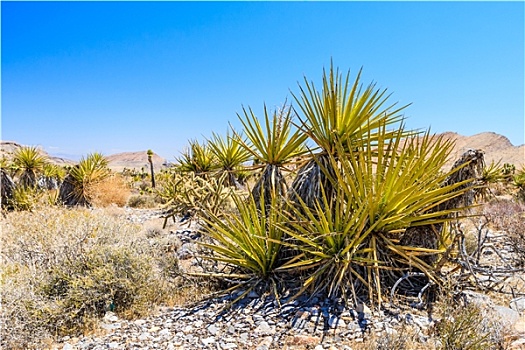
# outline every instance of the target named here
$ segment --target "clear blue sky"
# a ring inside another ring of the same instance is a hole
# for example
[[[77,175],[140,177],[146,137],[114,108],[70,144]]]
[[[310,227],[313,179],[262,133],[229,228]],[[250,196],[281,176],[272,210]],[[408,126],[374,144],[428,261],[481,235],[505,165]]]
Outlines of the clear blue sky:
[[[318,82],[331,61],[345,71],[350,69],[353,76],[363,66],[363,83],[374,82],[393,93],[391,102],[413,103],[405,112],[410,128],[429,128],[434,132],[453,131],[466,135],[492,131],[506,135],[514,145],[524,144],[524,2],[143,2],[3,2],[1,6],[1,95],[2,139],[29,145],[39,145],[52,154],[64,154],[77,157],[97,150],[105,154],[152,149],[163,157],[173,160],[191,139],[226,132],[229,121],[238,126],[237,115],[243,104],[261,113],[263,102],[273,108],[292,98],[304,76]]]

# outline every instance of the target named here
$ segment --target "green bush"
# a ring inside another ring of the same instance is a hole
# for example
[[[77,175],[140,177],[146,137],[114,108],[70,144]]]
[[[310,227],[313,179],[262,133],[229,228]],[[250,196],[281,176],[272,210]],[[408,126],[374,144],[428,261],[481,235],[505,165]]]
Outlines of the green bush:
[[[106,311],[112,311],[125,316],[138,316],[143,315],[155,300],[154,291],[160,288],[158,281],[154,279],[152,271],[154,265],[147,257],[139,255],[129,247],[113,247],[103,246],[94,248],[70,261],[66,260],[61,264],[52,268],[46,273],[46,277],[39,286],[39,291],[48,301],[50,306],[42,311],[42,317],[48,320],[47,326],[56,328],[57,334],[70,334],[84,329],[86,320],[95,319],[104,315]]]
[[[83,208],[68,209],[56,207],[48,207],[29,212],[14,211],[7,214],[2,223],[0,272],[2,306],[1,333],[9,332],[10,337],[2,337],[1,347],[6,349],[41,348],[45,338],[53,339],[58,335],[77,334],[83,331],[93,331],[100,316],[111,309],[121,317],[132,317],[145,314],[156,305],[170,301],[177,282],[173,271],[177,271],[176,261],[169,252],[162,248],[170,244],[176,244],[165,237],[149,237],[142,227],[131,223],[124,218],[107,210],[90,210]]]

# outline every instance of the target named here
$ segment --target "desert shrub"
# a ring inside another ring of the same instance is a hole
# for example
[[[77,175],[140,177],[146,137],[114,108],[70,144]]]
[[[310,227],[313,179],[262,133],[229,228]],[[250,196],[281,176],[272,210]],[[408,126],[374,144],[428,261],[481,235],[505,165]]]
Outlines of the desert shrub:
[[[233,205],[232,196],[234,189],[227,185],[225,179],[230,174],[224,173],[219,177],[214,177],[206,178],[199,176],[192,172],[185,172],[181,173],[174,173],[170,180],[166,181],[164,185],[157,190],[156,194],[166,202],[166,208],[172,212],[181,215],[185,215],[198,212],[204,217],[209,214],[220,217],[225,214],[231,211]]]
[[[437,338],[439,342],[438,348],[444,350],[472,350],[501,349],[505,342],[504,339],[505,328],[502,323],[498,321],[497,317],[487,309],[480,305],[473,302],[461,305],[453,301],[443,302],[438,306],[443,317],[436,326]]]
[[[120,216],[108,214],[100,209],[95,210],[50,207],[28,212],[10,212],[2,221],[3,233],[0,238],[2,247],[0,267],[2,288],[1,293],[2,300],[1,333],[9,332],[10,337],[2,337],[2,348],[41,348],[43,339],[90,330],[96,325],[98,317],[111,309],[122,317],[131,317],[144,314],[156,304],[171,301],[169,290],[174,287],[175,277],[171,271],[177,271],[176,262],[169,258],[171,254],[160,248],[159,238],[148,238],[140,226],[131,223]]]
[[[514,262],[519,266],[525,266],[525,204],[519,202],[507,200],[498,200],[486,204],[483,209],[483,213],[496,230],[505,231],[510,244],[512,245],[514,252],[517,256],[518,260]]]
[[[513,177],[513,183],[514,185],[517,189],[517,197],[520,201],[525,202],[525,166],[517,172]]]
[[[91,199],[91,202],[94,206],[103,207],[113,204],[115,204],[120,207],[125,206],[131,194],[131,190],[127,183],[124,181],[123,177],[117,174],[113,174],[99,181],[90,184],[87,189],[87,197]]]
[[[136,194],[130,195],[130,196],[128,200],[127,205],[132,208],[153,208],[158,206],[161,202],[158,196],[152,194],[146,193],[141,194],[139,193],[140,194]]]
[[[39,292],[45,297],[49,307],[39,311],[46,320],[47,325],[54,327],[58,334],[66,334],[81,330],[85,327],[84,320],[94,319],[103,316],[106,311],[110,310],[125,316],[143,315],[155,300],[155,287],[159,283],[153,279],[152,264],[149,258],[140,254],[128,247],[94,247],[73,260],[66,260],[61,264],[52,268],[46,272],[46,278],[39,285]]]
[[[22,210],[22,211],[34,209],[37,205],[42,193],[35,187],[29,187],[18,185],[13,189],[12,197],[8,202],[9,206],[16,210]]]

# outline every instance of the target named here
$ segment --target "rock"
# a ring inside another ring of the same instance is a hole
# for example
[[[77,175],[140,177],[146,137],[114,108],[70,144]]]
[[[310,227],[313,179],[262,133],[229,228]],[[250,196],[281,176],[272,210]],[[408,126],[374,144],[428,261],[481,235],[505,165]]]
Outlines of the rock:
[[[214,337],[212,336],[210,336],[210,337],[202,339],[201,342],[206,346],[211,345],[209,344],[214,344],[216,342]]]
[[[118,318],[113,312],[109,311],[107,311],[103,319],[106,322],[117,322],[118,320]]]
[[[510,308],[520,313],[521,313],[525,312],[525,297],[518,297],[520,298],[516,298],[510,301]]]
[[[216,324],[211,324],[213,325],[208,326],[208,328],[207,328],[209,333],[214,336],[217,334],[218,330],[218,328],[214,325]]]
[[[264,321],[260,323],[255,330],[255,333],[258,334],[271,334],[275,333],[275,328],[271,326],[265,321]]]
[[[490,297],[484,294],[479,293],[468,290],[466,290],[461,293],[461,296],[466,303],[468,304],[473,303],[477,305],[482,307],[484,306],[493,307],[494,303]]]
[[[500,306],[495,306],[494,309],[499,316],[502,322],[506,323],[510,326],[514,326],[519,320],[520,316],[518,312],[512,309],[506,307]]]
[[[521,339],[516,340],[511,343],[511,349],[524,349],[525,347],[525,338],[521,338]]]
[[[256,349],[257,350],[266,350],[270,349],[273,341],[273,338],[269,336],[264,338],[263,339],[258,345]]]
[[[66,342],[63,346],[62,349],[63,350],[72,350],[74,349],[73,345],[70,345],[72,344]]]
[[[522,316],[515,322],[514,327],[515,331],[522,335],[525,339],[525,315],[523,316]]]
[[[196,249],[195,244],[191,243],[184,243],[178,251],[177,254],[178,259],[182,260],[186,260],[191,258],[195,255]]]

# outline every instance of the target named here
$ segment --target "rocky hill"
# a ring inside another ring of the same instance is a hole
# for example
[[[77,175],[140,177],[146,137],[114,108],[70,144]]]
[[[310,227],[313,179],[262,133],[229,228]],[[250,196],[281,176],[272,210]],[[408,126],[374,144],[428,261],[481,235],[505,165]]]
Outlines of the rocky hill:
[[[455,147],[450,156],[451,159],[448,165],[452,165],[455,160],[459,158],[459,156],[469,149],[480,149],[484,151],[486,164],[499,161],[502,166],[505,163],[514,164],[518,170],[525,165],[525,144],[518,146],[514,146],[505,136],[492,132],[485,132],[471,136],[463,136],[453,132],[447,132],[442,134],[446,138],[451,139],[455,141]]]
[[[23,146],[23,145],[13,141],[0,141],[0,158],[3,157],[10,159],[15,151]],[[76,162],[72,160],[59,157],[51,156],[45,151],[41,148],[39,148],[41,154],[49,158],[50,162],[57,165],[74,165]]]
[[[147,171],[149,167],[147,151],[139,151],[137,152],[125,152],[107,156],[109,163],[109,167],[113,170],[119,172],[125,168],[130,169],[134,169],[139,170],[143,168]],[[160,170],[167,160],[154,153],[152,157],[153,164],[156,171]]]

